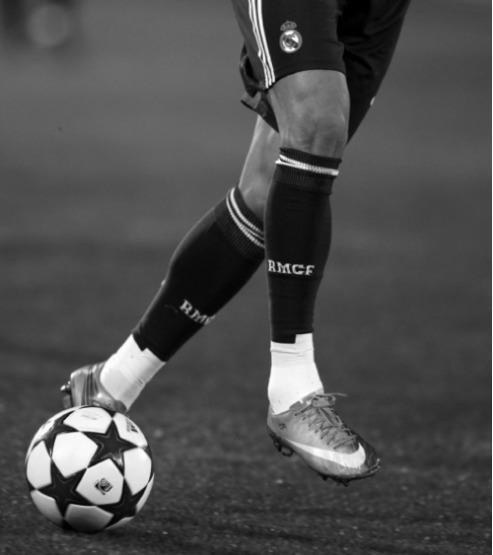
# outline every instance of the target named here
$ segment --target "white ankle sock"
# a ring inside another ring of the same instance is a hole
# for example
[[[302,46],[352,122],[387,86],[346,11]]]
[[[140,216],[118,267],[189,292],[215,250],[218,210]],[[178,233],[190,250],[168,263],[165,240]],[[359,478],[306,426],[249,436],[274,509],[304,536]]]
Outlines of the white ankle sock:
[[[275,414],[288,410],[290,406],[310,393],[324,391],[314,359],[313,334],[298,334],[294,343],[281,343],[271,342],[271,369],[268,387],[268,397],[272,408]]]
[[[149,349],[141,350],[131,334],[120,348],[106,362],[101,373],[100,379],[103,386],[112,397],[124,403],[128,410],[137,398],[145,386],[154,376],[165,363],[155,356]]]

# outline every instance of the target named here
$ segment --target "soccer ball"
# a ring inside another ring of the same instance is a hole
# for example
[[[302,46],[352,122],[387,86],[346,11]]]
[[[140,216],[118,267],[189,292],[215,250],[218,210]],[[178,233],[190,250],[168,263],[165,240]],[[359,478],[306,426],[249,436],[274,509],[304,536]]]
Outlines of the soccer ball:
[[[32,439],[26,455],[26,475],[32,501],[39,511],[52,522],[63,527],[82,532],[92,533],[122,525],[132,520],[144,505],[152,488],[154,477],[152,457],[148,443],[142,431],[125,415],[94,406],[82,406],[68,409],[58,413],[43,424]]]

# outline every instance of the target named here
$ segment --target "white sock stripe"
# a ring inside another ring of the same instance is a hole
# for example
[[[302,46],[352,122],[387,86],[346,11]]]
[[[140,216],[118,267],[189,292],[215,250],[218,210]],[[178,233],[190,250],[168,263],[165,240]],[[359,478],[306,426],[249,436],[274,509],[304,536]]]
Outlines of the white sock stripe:
[[[291,158],[281,153],[277,162],[278,163],[282,163],[289,166],[304,170],[311,171],[318,173],[324,173],[329,175],[333,175],[337,176],[339,174],[339,170],[335,168],[330,168],[322,166],[319,166],[303,162]]]
[[[249,0],[249,14],[253,29],[254,34],[258,49],[258,55],[263,67],[266,87],[269,87],[274,81],[274,74],[272,64],[268,50],[266,40],[264,44],[265,36],[263,29],[263,23],[259,23],[262,17],[261,7],[261,0]],[[260,19],[259,21],[259,15],[260,13]]]
[[[248,227],[243,224],[241,220],[236,213],[230,201],[230,197],[226,197],[226,204],[229,212],[234,222],[237,226],[243,233],[248,238],[258,246],[264,248],[263,236],[256,236]]]
[[[256,236],[259,240],[264,241],[264,236],[263,231],[253,224],[241,211],[234,197],[234,189],[232,189],[228,195],[233,209],[238,217],[242,222],[245,225],[251,230],[252,234]]]
[[[324,175],[337,176],[339,175],[339,170],[337,169],[314,165],[298,161],[290,158],[282,154],[281,153],[276,163],[278,165],[282,165],[302,170]]]
[[[256,238],[246,226],[242,224],[242,223],[236,215],[232,207],[228,197],[226,197],[226,204],[231,217],[236,225],[245,236],[252,242],[257,246],[262,249],[264,249],[264,245],[263,241]]]
[[[307,164],[302,163],[296,164],[291,163],[279,160],[275,163],[278,165],[283,165],[289,167],[294,168],[305,171],[308,171],[322,175],[329,175],[335,177],[339,175],[339,171],[333,169],[314,166]]]

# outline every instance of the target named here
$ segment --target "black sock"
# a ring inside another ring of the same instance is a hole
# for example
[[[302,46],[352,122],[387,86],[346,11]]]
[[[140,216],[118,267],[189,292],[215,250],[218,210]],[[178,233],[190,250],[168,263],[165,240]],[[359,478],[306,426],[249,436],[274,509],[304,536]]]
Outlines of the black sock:
[[[163,361],[167,361],[184,343],[213,318],[217,311],[227,303],[247,282],[259,266],[264,256],[262,224],[246,205],[238,188],[231,190],[222,202],[206,214],[185,237],[172,256],[167,275],[159,291],[133,332],[135,340],[141,349],[147,348]]]
[[[338,173],[339,159],[321,157],[292,149],[281,149],[266,208],[265,233],[272,342],[294,342],[296,334],[311,333],[313,328],[314,304],[329,252],[331,233],[331,218],[329,198],[333,181]]]

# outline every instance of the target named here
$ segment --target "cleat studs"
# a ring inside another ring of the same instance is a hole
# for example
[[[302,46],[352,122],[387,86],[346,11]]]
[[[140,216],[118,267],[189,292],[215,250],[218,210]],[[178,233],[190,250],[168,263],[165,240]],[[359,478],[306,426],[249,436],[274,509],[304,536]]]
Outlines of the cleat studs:
[[[65,383],[60,387],[60,391],[63,393],[70,393],[70,385],[69,383]]]
[[[62,406],[66,409],[71,408],[73,405],[72,401],[71,392],[70,382],[66,383],[60,387],[60,391],[62,394]]]
[[[282,443],[278,437],[269,430],[269,434],[273,442],[274,447],[276,448],[278,452],[282,454],[284,456],[289,457],[293,455],[294,451],[288,446]]]
[[[346,479],[334,476],[322,474],[323,473],[319,473],[319,475],[326,483],[329,479],[341,486],[348,487],[349,483],[352,479]]]
[[[290,448],[284,445],[280,445],[280,446],[279,450],[282,455],[286,457],[290,457],[293,455],[294,451]]]

